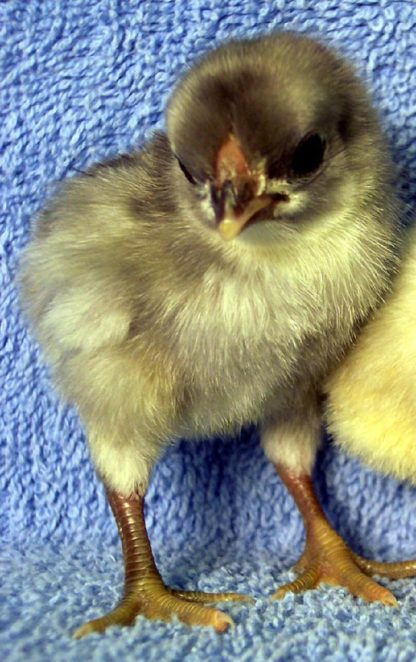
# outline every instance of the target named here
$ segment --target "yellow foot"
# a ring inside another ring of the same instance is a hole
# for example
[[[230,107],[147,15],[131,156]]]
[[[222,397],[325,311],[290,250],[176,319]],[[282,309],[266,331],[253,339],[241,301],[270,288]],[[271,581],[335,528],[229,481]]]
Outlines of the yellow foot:
[[[95,619],[88,622],[76,630],[73,636],[78,639],[94,632],[103,632],[110,626],[132,626],[138,615],[143,615],[150,619],[157,619],[169,621],[175,616],[186,624],[212,627],[218,632],[222,633],[234,625],[232,618],[218,609],[201,606],[202,604],[220,601],[245,601],[250,599],[245,596],[235,593],[206,593],[190,591],[191,592],[170,589],[164,586],[157,585],[153,588],[149,588],[126,596],[115,609],[100,618]]]
[[[399,563],[382,563],[369,561],[353,553],[339,535],[328,526],[324,521],[320,526],[316,526],[314,531],[307,541],[305,552],[296,566],[294,570],[300,574],[297,579],[280,587],[272,597],[274,599],[281,599],[289,592],[299,593],[315,588],[321,584],[327,584],[345,587],[355,596],[360,597],[368,601],[378,601],[386,605],[397,606],[397,601],[391,592],[369,577],[370,574],[378,574],[394,578],[409,576],[416,573],[416,561]]]

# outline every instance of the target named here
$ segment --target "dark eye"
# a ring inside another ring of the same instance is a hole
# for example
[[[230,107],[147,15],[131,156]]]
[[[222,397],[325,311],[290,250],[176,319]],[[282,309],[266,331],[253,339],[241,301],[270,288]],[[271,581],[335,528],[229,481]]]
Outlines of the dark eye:
[[[189,182],[194,185],[198,182],[196,180],[187,169],[183,163],[182,161],[181,161],[177,158],[178,163],[182,171]]]
[[[310,134],[302,139],[296,148],[293,157],[291,167],[292,173],[296,176],[300,177],[309,175],[316,171],[319,168],[323,161],[326,144],[324,139],[318,134]]]

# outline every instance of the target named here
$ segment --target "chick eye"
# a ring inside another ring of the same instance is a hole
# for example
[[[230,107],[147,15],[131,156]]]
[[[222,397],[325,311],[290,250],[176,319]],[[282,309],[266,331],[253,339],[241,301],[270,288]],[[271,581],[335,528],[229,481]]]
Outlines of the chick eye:
[[[182,161],[177,158],[178,163],[182,171],[189,182],[194,185],[198,182],[196,180],[187,169],[183,163]]]
[[[326,145],[325,140],[317,133],[315,134],[310,134],[303,138],[296,148],[292,159],[291,168],[294,175],[300,177],[309,175],[316,171],[322,163],[323,161]]]

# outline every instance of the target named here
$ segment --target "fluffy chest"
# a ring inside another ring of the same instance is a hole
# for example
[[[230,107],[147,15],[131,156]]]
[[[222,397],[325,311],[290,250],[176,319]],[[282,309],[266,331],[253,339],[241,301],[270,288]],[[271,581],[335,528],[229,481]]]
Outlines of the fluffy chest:
[[[226,366],[231,370],[239,365],[248,363],[255,357],[257,348],[263,352],[272,345],[285,344],[289,337],[300,333],[301,321],[296,319],[282,294],[280,284],[264,276],[255,278],[222,278],[216,274],[208,272],[199,286],[182,306],[177,319],[180,341],[180,350],[195,361],[202,362],[207,371],[219,361],[223,370]]]
[[[288,278],[282,270],[271,268],[245,277],[223,278],[214,272],[207,272],[199,287],[180,306],[175,322],[175,333],[181,364],[185,366],[192,404],[190,414],[192,429],[207,429],[207,418],[212,418],[210,427],[213,432],[261,418],[266,402],[276,390],[287,388],[308,338],[317,337],[328,322],[328,306],[319,284],[313,278],[308,284],[302,279]]]

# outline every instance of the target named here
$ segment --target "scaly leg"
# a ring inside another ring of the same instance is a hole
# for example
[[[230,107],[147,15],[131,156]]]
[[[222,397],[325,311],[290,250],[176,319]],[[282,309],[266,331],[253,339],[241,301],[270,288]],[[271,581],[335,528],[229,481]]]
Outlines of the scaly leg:
[[[201,592],[174,590],[165,586],[155,565],[144,521],[144,498],[137,494],[126,497],[114,491],[109,491],[108,496],[119,530],[122,542],[125,568],[125,579],[124,594],[118,606],[106,615],[88,622],[77,630],[74,635],[77,639],[93,632],[102,632],[112,625],[132,626],[139,613],[151,619],[171,620],[175,615],[182,621],[190,625],[212,626],[217,632],[223,632],[233,625],[231,617],[216,609],[201,606],[201,603],[210,603],[218,601],[246,600],[246,597],[235,593],[222,593],[206,594]]]
[[[374,581],[367,575],[376,574],[397,579],[416,575],[416,560],[396,563],[384,563],[367,560],[353,553],[342,539],[333,529],[326,518],[316,496],[310,475],[306,474],[299,475],[279,465],[275,465],[279,474],[295,501],[305,522],[307,537],[305,551],[294,569],[300,574],[297,579],[280,587],[272,597],[279,600],[288,592],[298,593],[314,588],[323,583],[345,587],[354,595],[370,601],[379,601],[387,605],[397,605],[397,601],[391,592]]]

